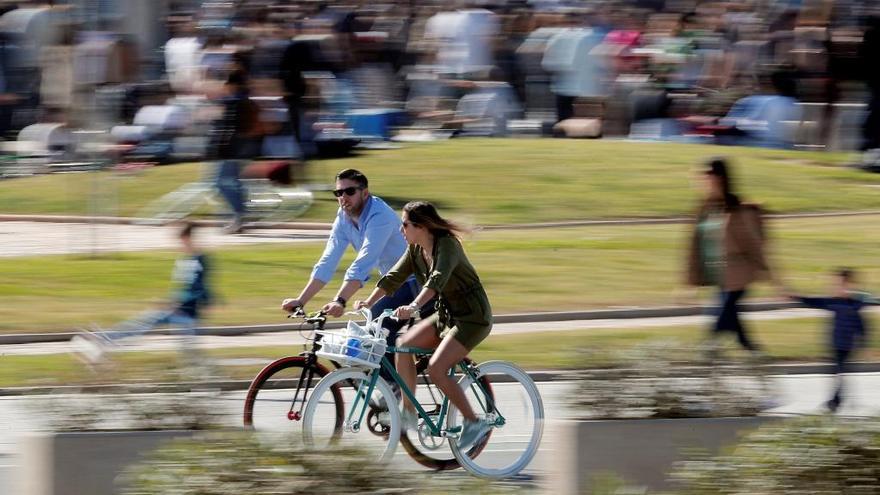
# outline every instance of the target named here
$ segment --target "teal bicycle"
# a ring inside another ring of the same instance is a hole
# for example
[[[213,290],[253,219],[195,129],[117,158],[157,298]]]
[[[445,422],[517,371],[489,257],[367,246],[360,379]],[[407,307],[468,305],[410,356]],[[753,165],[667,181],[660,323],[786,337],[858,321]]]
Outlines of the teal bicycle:
[[[350,445],[368,452],[378,461],[387,462],[393,459],[401,434],[422,446],[422,451],[435,451],[439,455],[451,452],[460,465],[477,476],[488,478],[502,478],[514,476],[527,467],[537,453],[543,433],[544,414],[542,401],[536,385],[526,372],[510,362],[490,361],[476,365],[464,360],[449,371],[451,376],[456,376],[473,409],[490,427],[489,432],[468,449],[460,448],[457,441],[462,425],[461,415],[445,396],[439,403],[439,407],[425,409],[422,402],[436,403],[425,398],[423,394],[433,393],[429,387],[420,387],[421,398],[408,388],[394,367],[384,356],[386,352],[430,355],[434,350],[387,346],[380,322],[387,313],[374,320],[368,310],[360,310],[367,322],[365,326],[350,323],[346,332],[322,331],[321,348],[316,354],[335,361],[344,366],[322,378],[309,398],[303,413],[303,433],[306,444],[319,449]],[[415,405],[419,418],[417,427],[402,432],[398,400],[391,386],[379,374],[383,368],[407,398]],[[339,392],[345,398],[342,425],[336,421]],[[489,377],[492,391],[484,387],[482,377]]]

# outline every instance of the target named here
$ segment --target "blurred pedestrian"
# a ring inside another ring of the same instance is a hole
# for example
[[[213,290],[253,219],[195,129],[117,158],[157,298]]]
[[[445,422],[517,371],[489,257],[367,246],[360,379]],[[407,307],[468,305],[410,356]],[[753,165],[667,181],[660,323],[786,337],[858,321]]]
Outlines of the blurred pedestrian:
[[[292,38],[296,31],[291,31],[291,39],[284,51],[279,64],[280,75],[285,92],[285,101],[288,107],[288,115],[297,146],[304,150],[310,148],[310,143],[305,143],[303,138],[310,133],[302,133],[304,106],[304,101],[307,95],[308,87],[305,73],[317,69],[318,65],[317,57],[313,50],[313,46],[309,42]]]
[[[163,51],[166,70],[169,84],[175,93],[184,95],[193,93],[201,82],[202,75],[201,59],[203,52],[203,41],[197,35],[195,22],[189,17],[182,19],[175,18],[175,22],[169,22],[168,28],[174,35],[166,43]]]
[[[859,48],[859,56],[867,86],[870,92],[866,119],[863,125],[862,134],[863,139],[861,149],[865,151],[880,148],[880,16],[871,16],[868,20],[862,43]]]
[[[223,113],[212,132],[212,146],[219,163],[216,178],[216,187],[232,211],[233,219],[223,230],[227,233],[240,233],[243,229],[246,210],[246,193],[240,179],[241,169],[246,161],[259,155],[261,140],[259,109],[250,99],[249,82],[249,67],[246,56],[238,51],[234,56],[233,68],[226,81],[222,98]]]
[[[741,310],[739,303],[752,283],[765,278],[776,280],[766,257],[764,248],[765,236],[762,214],[759,205],[743,203],[735,193],[728,163],[724,158],[716,158],[708,161],[701,174],[704,196],[694,222],[688,251],[686,280],[688,285],[716,287],[718,292],[719,305],[712,331],[713,338],[726,331],[734,332],[741,346],[750,351],[756,352],[760,348],[749,336],[739,314]]]
[[[606,66],[602,56],[597,56],[594,50],[604,39],[606,33],[600,29],[578,28],[562,29],[548,40],[542,61],[542,67],[552,75],[552,90],[556,97],[557,123],[575,117],[574,104],[578,98],[604,98],[607,89],[605,81]]]
[[[53,122],[67,122],[74,99],[74,52],[75,32],[73,26],[61,26],[57,44],[44,46],[40,51],[39,60],[41,69],[40,86],[40,102],[45,112],[51,114],[50,109],[56,114],[64,117],[49,119],[44,117],[44,121]]]
[[[831,412],[837,411],[843,400],[843,373],[847,372],[849,361],[856,350],[865,346],[867,337],[867,326],[859,311],[866,305],[880,305],[880,301],[868,297],[865,293],[855,290],[856,282],[856,274],[852,269],[842,268],[833,272],[832,297],[804,297],[789,293],[790,298],[812,308],[827,310],[834,314],[830,328],[830,353],[834,362],[835,386],[833,395],[825,404]]]
[[[123,339],[143,334],[159,325],[172,325],[181,328],[186,336],[183,347],[190,356],[190,361],[195,361],[194,355],[195,347],[192,341],[203,309],[212,302],[212,294],[209,285],[210,265],[206,255],[200,251],[193,241],[195,224],[187,222],[180,227],[178,234],[182,255],[175,263],[172,278],[176,285],[170,301],[161,308],[144,312],[106,332],[82,332],[73,337],[71,342],[79,354],[89,362],[97,362],[102,359],[107,349],[117,345]]]

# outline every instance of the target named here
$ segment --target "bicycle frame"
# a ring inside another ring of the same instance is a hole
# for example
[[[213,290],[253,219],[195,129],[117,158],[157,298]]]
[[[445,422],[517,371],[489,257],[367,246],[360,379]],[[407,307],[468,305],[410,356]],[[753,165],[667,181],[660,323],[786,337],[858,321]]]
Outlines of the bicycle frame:
[[[306,360],[302,369],[293,398],[292,398],[290,410],[288,412],[288,419],[297,421],[301,418],[306,402],[306,395],[311,387],[315,372],[314,367],[317,363],[318,359],[315,353],[320,347],[320,342],[321,338],[320,334],[316,334],[315,338],[312,342],[312,348],[299,354]],[[301,392],[302,390],[303,399],[300,403],[299,410],[294,411]],[[315,324],[316,329],[323,330],[325,322],[323,321]],[[338,370],[339,366],[338,363],[331,362]],[[305,390],[303,390],[303,385],[305,381]]]
[[[312,386],[312,382],[315,374],[314,366],[317,362],[317,358],[315,354],[315,348],[314,344],[311,352],[305,352],[300,355],[306,359],[292,400],[290,409],[288,413],[288,419],[293,420],[300,420],[306,401],[306,395],[308,391]],[[302,393],[303,397],[298,411],[294,411],[302,389],[305,381],[305,389]]]
[[[432,436],[441,437],[447,436],[447,433],[458,433],[446,431],[442,429],[448,411],[449,399],[444,395],[439,414],[436,424],[432,419],[430,414],[424,409],[416,398],[413,391],[409,388],[387,358],[383,356],[381,362],[381,368],[386,370],[392,378],[400,387],[401,391],[415,407],[418,415],[424,420],[430,431]],[[346,424],[352,431],[358,431],[366,413],[371,396],[380,375],[380,367],[370,371],[369,380],[361,383],[355,396]],[[494,412],[497,416],[493,423],[497,426],[503,425],[505,421],[503,416],[498,412],[494,402],[481,383],[472,368],[462,361],[449,370],[449,375],[454,376],[456,367],[472,379],[471,388],[479,387],[482,394],[476,393],[477,400],[484,413]],[[434,350],[409,347],[400,347],[390,346],[387,351],[393,353],[430,355]],[[352,420],[360,406],[360,411],[356,422]],[[484,404],[482,397],[487,399]],[[363,399],[363,405],[358,404]],[[362,390],[366,385],[367,391]]]

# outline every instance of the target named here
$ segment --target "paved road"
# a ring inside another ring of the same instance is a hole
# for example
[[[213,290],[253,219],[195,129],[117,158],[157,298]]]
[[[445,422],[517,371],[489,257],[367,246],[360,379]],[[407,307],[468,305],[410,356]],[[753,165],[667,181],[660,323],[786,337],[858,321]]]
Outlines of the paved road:
[[[15,455],[16,442],[20,435],[44,428],[48,420],[46,405],[51,401],[89,400],[80,396],[26,396],[22,397],[0,397],[0,493],[16,493],[12,484],[17,463]],[[823,412],[821,407],[831,385],[830,377],[823,375],[788,375],[774,377],[778,395],[779,406],[769,412],[779,414],[817,414]],[[526,471],[526,479],[538,479],[546,472],[553,461],[554,447],[554,423],[574,415],[574,411],[567,407],[567,395],[572,392],[573,382],[545,382],[539,384],[548,421],[543,441],[537,457]],[[880,373],[863,373],[848,376],[850,401],[838,413],[849,416],[864,416],[880,414]],[[230,425],[239,425],[244,392],[223,393],[213,400],[214,407],[225,414],[226,420]],[[424,469],[399,452],[394,462],[407,469]],[[506,394],[504,386],[495,393]]]
[[[179,245],[173,227],[165,227],[141,225],[118,225],[71,223],[21,222],[0,222],[0,257],[12,257],[66,254],[82,254],[163,249],[174,249]],[[248,231],[240,235],[224,235],[217,227],[203,227],[198,234],[198,242],[205,247],[228,246],[262,243],[284,243],[305,242],[326,239],[328,233],[323,231],[260,229]]]

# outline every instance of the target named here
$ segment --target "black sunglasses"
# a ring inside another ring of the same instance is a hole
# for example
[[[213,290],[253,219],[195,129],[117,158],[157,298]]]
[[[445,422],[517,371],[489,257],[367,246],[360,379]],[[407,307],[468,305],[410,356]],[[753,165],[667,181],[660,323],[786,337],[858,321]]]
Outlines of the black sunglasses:
[[[344,194],[348,196],[352,196],[359,190],[365,189],[363,186],[353,186],[342,189],[334,190],[333,195],[338,198]]]

